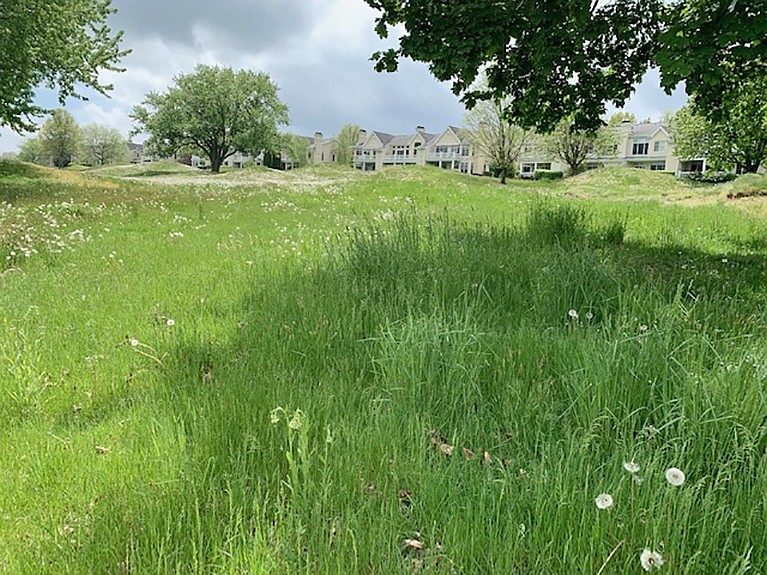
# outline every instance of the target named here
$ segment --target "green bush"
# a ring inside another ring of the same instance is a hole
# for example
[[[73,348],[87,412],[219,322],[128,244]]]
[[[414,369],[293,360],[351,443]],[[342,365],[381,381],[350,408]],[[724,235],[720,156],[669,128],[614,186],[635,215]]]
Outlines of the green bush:
[[[534,174],[534,180],[556,180],[564,178],[564,173],[562,171],[544,170],[536,170]]]
[[[689,180],[698,182],[709,183],[722,183],[735,180],[737,176],[731,172],[709,170],[702,172],[694,172],[689,175]]]

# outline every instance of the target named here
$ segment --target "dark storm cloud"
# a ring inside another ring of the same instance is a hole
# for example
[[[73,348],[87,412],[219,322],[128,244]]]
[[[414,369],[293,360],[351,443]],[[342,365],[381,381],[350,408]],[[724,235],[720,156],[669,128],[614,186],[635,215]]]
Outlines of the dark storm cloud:
[[[167,44],[176,44],[192,46],[198,43],[200,31],[215,43],[217,48],[222,51],[231,49],[258,52],[283,42],[288,38],[305,34],[311,25],[311,11],[306,9],[307,0],[228,0],[224,2],[203,2],[183,0],[113,0],[112,5],[119,12],[111,17],[112,28],[126,30],[126,43],[137,40],[160,38]]]
[[[178,75],[192,72],[198,63],[266,71],[280,88],[280,98],[290,107],[291,131],[309,136],[318,130],[331,137],[345,123],[355,123],[364,128],[398,134],[412,133],[416,125],[423,125],[429,132],[439,133],[449,125],[461,125],[464,109],[447,85],[437,82],[424,65],[404,60],[396,74],[376,74],[369,55],[390,45],[378,38],[374,31],[376,12],[361,0],[222,0],[218,2],[191,0],[112,0],[117,13],[111,18],[111,28],[125,30],[124,47],[134,50],[123,62],[125,73],[104,72],[103,81],[114,84],[111,100],[87,89],[88,102],[70,99],[66,105],[80,124],[99,122],[110,124],[127,134],[133,124],[129,116],[133,107],[141,102],[149,91],[165,91]],[[651,72],[625,107],[639,118],[657,118],[663,110],[678,108],[686,99],[680,90],[671,98],[664,96],[658,87],[657,73]],[[14,150],[20,139],[6,128],[0,128],[0,152]],[[41,98],[42,105],[57,106],[56,97]]]
[[[345,123],[357,124],[368,131],[375,130],[396,134],[413,132],[416,126],[423,125],[430,132],[441,132],[450,124],[462,124],[463,106],[450,91],[449,86],[432,79],[425,65],[407,61],[402,63],[398,72],[393,74],[376,73],[367,58],[348,55],[335,58],[332,74],[328,68],[306,65],[280,69],[274,77],[281,87],[281,96],[290,107],[291,130],[302,135],[311,135],[318,130],[327,136],[332,135]]]

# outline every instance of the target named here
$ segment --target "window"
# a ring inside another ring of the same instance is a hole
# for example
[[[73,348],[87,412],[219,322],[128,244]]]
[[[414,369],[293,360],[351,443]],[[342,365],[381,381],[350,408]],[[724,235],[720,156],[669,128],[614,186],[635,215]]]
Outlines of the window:
[[[666,142],[662,141],[657,141],[655,142],[654,143],[654,149],[653,147],[654,152],[664,152],[666,148]]]
[[[632,155],[648,155],[649,142],[634,142],[632,150]]]
[[[650,170],[655,171],[664,171],[666,167],[664,162],[662,163],[654,163],[650,165]]]
[[[527,174],[532,173],[535,167],[535,165],[531,163],[523,163],[521,169],[521,173]]]
[[[537,163],[536,168],[538,170],[551,170],[551,164],[550,162],[546,162],[544,163]]]

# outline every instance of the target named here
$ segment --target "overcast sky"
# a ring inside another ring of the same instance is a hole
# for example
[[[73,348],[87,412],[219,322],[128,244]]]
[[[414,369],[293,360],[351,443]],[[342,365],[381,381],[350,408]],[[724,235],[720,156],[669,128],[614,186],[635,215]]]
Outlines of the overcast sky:
[[[124,47],[133,50],[122,62],[127,71],[121,74],[105,73],[102,78],[116,86],[109,99],[86,91],[89,101],[67,100],[66,107],[81,125],[97,122],[114,126],[127,135],[132,126],[128,116],[133,106],[140,103],[148,91],[165,91],[176,74],[193,72],[196,63],[215,64],[239,69],[244,68],[267,72],[279,87],[281,98],[290,107],[291,132],[309,136],[318,130],[331,137],[344,123],[355,123],[367,129],[393,133],[411,133],[417,124],[437,133],[449,125],[461,125],[465,110],[448,85],[434,80],[425,65],[404,60],[396,74],[376,73],[370,60],[371,53],[389,46],[373,33],[375,13],[363,0],[170,0],[112,0],[118,12],[111,19],[112,28],[124,30]],[[650,72],[625,108],[640,118],[658,119],[663,111],[677,109],[687,100],[680,89],[670,98],[659,89],[657,73]],[[0,129],[0,152],[14,151],[22,137],[4,128]],[[48,108],[58,105],[54,94],[40,90],[37,101]]]

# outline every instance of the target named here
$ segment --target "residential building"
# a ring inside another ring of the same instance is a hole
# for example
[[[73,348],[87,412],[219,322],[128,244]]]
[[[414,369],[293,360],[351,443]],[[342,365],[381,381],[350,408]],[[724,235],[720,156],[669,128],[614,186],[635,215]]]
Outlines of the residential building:
[[[127,143],[128,153],[128,158],[129,162],[135,164],[152,161],[152,157],[145,157],[145,149],[143,144],[129,142]]]
[[[308,156],[308,163],[316,165],[326,163],[335,163],[336,159],[336,142],[335,138],[325,139],[322,132],[315,132],[314,137],[309,139]]]
[[[674,153],[674,144],[666,124],[658,122],[633,123],[627,121],[612,128],[615,134],[615,142],[610,154],[590,156],[587,160],[586,168],[591,169],[599,167],[627,167],[672,172],[681,177],[697,171],[703,171],[707,168],[705,158],[680,159]],[[526,142],[523,146],[520,163],[520,173],[522,177],[533,177],[536,170],[556,170],[567,171],[569,167],[557,158],[550,157],[536,148],[533,142]]]
[[[404,135],[394,135],[376,131],[370,132],[355,148],[354,166],[364,171],[379,170],[387,166],[403,165],[434,166],[468,173],[481,174],[487,171],[486,161],[473,152],[471,143],[460,128],[450,126],[440,134],[428,133],[423,126],[417,126],[413,133]]]

